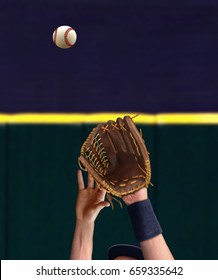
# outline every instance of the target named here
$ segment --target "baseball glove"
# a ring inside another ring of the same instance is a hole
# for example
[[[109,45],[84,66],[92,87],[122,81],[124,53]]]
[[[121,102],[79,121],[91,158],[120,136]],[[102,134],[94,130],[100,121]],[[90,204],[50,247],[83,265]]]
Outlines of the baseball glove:
[[[80,167],[92,175],[95,180],[109,194],[116,197],[121,197],[134,192],[144,187],[147,188],[150,182],[151,174],[149,155],[141,134],[136,127],[131,117],[127,116],[123,118],[118,118],[116,122],[111,120],[104,124],[98,124],[91,132],[82,146],[79,161]],[[83,165],[86,168],[82,168]]]

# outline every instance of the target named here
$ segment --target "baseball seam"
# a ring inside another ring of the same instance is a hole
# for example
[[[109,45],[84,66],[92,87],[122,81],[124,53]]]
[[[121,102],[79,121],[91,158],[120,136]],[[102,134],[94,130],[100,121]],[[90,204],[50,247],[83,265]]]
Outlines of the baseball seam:
[[[56,45],[57,37],[57,28],[54,33],[53,40],[53,41]]]
[[[73,28],[68,28],[65,33],[64,36],[65,43],[67,46],[71,46],[74,45],[70,43],[68,39],[68,35],[71,30],[73,30]]]

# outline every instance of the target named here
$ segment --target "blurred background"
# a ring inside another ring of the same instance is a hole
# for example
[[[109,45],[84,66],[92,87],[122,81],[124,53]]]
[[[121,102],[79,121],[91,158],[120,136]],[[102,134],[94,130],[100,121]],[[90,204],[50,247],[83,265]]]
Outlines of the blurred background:
[[[79,123],[28,123],[28,116],[25,124],[9,122],[11,116],[22,113],[60,113],[66,115],[74,113],[105,113],[110,112],[118,114],[137,112],[155,115],[162,113],[201,113],[201,118],[208,113],[216,113],[218,106],[218,2],[210,0],[155,0],[122,0],[118,1],[102,0],[2,0],[0,6],[0,155],[0,259],[69,259],[75,219],[75,204],[77,192],[76,171],[78,167],[77,160],[81,145],[95,124]],[[186,123],[178,124],[148,123],[146,119],[138,125],[142,130],[151,158],[153,187],[149,187],[149,194],[163,230],[165,238],[176,259],[218,259],[218,243],[217,238],[218,222],[218,187],[217,167],[218,121],[207,125],[202,123],[194,124]],[[93,259],[107,259],[107,247],[115,243],[136,243],[125,207],[121,209],[115,204],[115,210],[104,209],[96,222]],[[78,37],[75,46],[66,50],[57,48],[52,41],[52,33],[59,25],[69,25],[75,29]]]

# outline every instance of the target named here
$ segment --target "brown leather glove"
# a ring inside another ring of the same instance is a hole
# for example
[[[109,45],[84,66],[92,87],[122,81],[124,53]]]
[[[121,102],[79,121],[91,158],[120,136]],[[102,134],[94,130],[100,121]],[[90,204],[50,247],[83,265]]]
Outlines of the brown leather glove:
[[[116,122],[111,120],[104,124],[98,124],[92,131],[82,146],[79,161],[85,168],[85,170],[93,176],[96,182],[110,194],[119,197],[132,193],[143,187],[148,187],[150,182],[151,174],[149,155],[142,137],[131,117],[126,116],[123,118],[118,118]]]

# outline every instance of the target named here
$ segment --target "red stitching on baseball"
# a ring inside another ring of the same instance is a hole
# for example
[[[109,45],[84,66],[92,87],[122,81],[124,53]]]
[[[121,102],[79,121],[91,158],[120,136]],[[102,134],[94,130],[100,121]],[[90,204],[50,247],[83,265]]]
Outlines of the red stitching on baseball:
[[[54,32],[53,42],[56,44],[57,36],[57,31],[58,27]]]
[[[64,36],[65,43],[67,46],[71,46],[74,45],[70,43],[67,37],[68,37],[68,35],[71,30],[73,30],[73,28],[68,28],[65,33]]]

